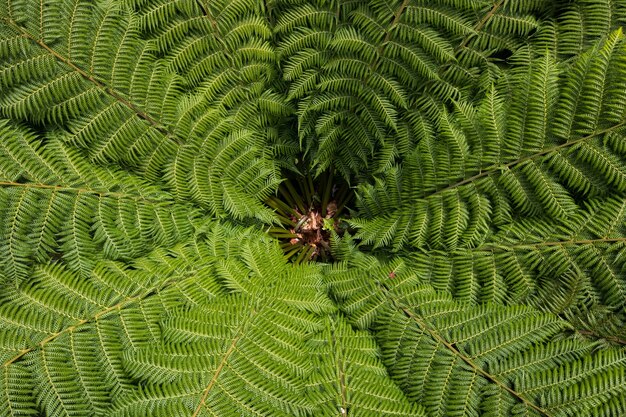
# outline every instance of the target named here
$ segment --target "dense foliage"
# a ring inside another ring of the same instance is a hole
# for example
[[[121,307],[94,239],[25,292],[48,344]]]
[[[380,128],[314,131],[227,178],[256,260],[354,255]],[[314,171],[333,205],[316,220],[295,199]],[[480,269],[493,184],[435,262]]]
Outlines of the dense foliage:
[[[0,15],[0,416],[626,416],[626,71],[626,0],[1,0]],[[297,234],[302,220],[289,217],[290,204],[278,191],[287,178],[332,178],[346,182],[355,195],[341,225],[326,228],[324,262],[291,262],[276,236],[283,225]]]

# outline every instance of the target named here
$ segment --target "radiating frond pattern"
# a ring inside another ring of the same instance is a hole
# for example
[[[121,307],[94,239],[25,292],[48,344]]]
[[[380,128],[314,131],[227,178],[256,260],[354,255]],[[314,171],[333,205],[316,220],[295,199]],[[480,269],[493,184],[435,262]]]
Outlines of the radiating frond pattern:
[[[0,2],[0,416],[552,416],[626,416],[626,65],[625,0],[376,0],[365,2],[338,0],[55,0],[7,0]],[[309,248],[290,263],[288,254],[304,225],[311,228]],[[324,242],[325,263],[306,260]],[[291,181],[308,194],[300,199]],[[323,181],[318,194],[312,182]]]
[[[625,355],[622,349],[613,348],[597,351],[595,343],[578,339],[563,339],[557,336],[569,327],[567,322],[554,315],[524,306],[504,306],[487,303],[476,305],[452,300],[449,294],[435,291],[430,285],[420,285],[415,273],[399,259],[387,264],[370,263],[369,268],[358,269],[346,264],[334,268],[330,276],[333,293],[342,303],[342,310],[356,327],[372,329],[382,351],[382,357],[392,378],[410,399],[424,405],[431,415],[597,415],[606,403],[614,404],[613,410],[618,414],[624,412]]]

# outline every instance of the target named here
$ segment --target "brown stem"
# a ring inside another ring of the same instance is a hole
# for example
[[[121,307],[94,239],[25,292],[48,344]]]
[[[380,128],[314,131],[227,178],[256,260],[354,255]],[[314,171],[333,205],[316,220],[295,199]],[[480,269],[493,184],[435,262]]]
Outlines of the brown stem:
[[[514,390],[504,383],[498,380],[496,376],[490,374],[468,357],[459,351],[454,344],[449,342],[434,329],[424,320],[419,316],[407,308],[400,305],[383,285],[381,288],[385,295],[391,302],[396,309],[403,312],[403,314],[415,322],[421,330],[426,332],[438,342],[447,348],[452,354],[460,359],[473,369],[474,371],[495,384],[500,388],[518,399],[526,405],[546,417],[552,417],[547,411],[536,405],[528,399],[522,394]]]
[[[495,14],[498,10],[504,3],[507,0],[500,0],[495,3],[490,10],[474,27],[474,31],[473,35],[481,31],[488,22]],[[464,39],[461,44],[457,48],[457,50],[463,49],[467,44],[471,38],[471,35],[467,35]]]
[[[539,242],[535,243],[515,245],[504,247],[489,245],[482,246],[475,249],[476,251],[487,250],[495,252],[498,251],[505,251],[511,249],[530,249],[545,246],[559,246],[582,245],[592,244],[611,243],[626,243],[626,237],[619,238],[609,238],[587,239],[576,240],[558,241]]]
[[[102,81],[98,80],[95,76],[80,68],[69,59],[56,51],[41,40],[38,39],[25,29],[10,19],[4,18],[7,23],[19,32],[26,38],[32,41],[82,77],[93,84],[98,88],[132,111],[139,117],[143,119],[168,138],[178,144],[182,143],[171,131],[160,122],[133,103],[123,97],[122,93],[113,88],[108,86]]]
[[[69,333],[82,326],[98,320],[98,319],[115,310],[120,310],[136,302],[144,299],[155,293],[157,293],[174,284],[178,281],[178,277],[164,281],[161,285],[151,289],[141,294],[127,298],[119,302],[114,305],[101,310],[90,317],[82,319],[58,332],[51,334],[47,337],[33,346],[20,350],[19,353],[2,364],[4,368],[19,360],[29,353],[39,349],[43,349],[48,343],[52,342],[64,334]],[[186,272],[185,277],[195,274],[196,270]]]
[[[55,340],[62,335],[76,330],[78,327],[96,320],[100,317],[116,309],[122,308],[126,305],[142,298],[141,296],[128,298],[115,305],[100,311],[92,317],[87,319],[82,319],[75,323],[56,333],[51,334],[36,345],[32,347],[20,350],[18,354],[5,362],[2,366],[6,367],[19,360],[28,353],[44,347],[47,344]]]
[[[227,350],[225,352],[209,383],[205,389],[198,405],[191,417],[197,417],[205,404],[209,393],[217,381],[223,369],[226,365],[229,358],[235,350],[237,344],[243,336],[245,329],[245,327],[249,320],[257,313],[256,310],[252,310],[248,318],[240,327]]]
[[[385,32],[385,36],[382,41],[378,48],[377,55],[370,65],[370,72],[367,76],[363,82],[366,85],[372,73],[376,71],[380,65],[381,59],[387,44],[391,38],[391,32],[393,28],[397,25],[401,17],[409,3],[409,0],[404,0],[394,15],[394,17],[389,27]]]
[[[154,200],[138,196],[115,192],[99,191],[86,188],[78,188],[36,183],[21,183],[9,181],[0,181],[0,186],[16,187],[40,189],[48,189],[61,192],[70,192],[78,194],[92,194],[105,197],[125,198],[130,199],[144,201],[151,203],[162,203],[163,201]]]
[[[576,332],[584,336],[585,336],[604,339],[611,342],[622,345],[626,345],[626,340],[616,336],[605,336],[588,329],[577,329]]]
[[[332,330],[332,343],[336,357],[336,374],[339,386],[339,390],[341,401],[341,416],[348,416],[347,411],[348,407],[347,396],[346,382],[343,356],[341,347],[337,345],[337,342],[335,334],[335,329],[333,324]]]
[[[544,150],[535,154],[520,158],[507,164],[492,165],[488,167],[483,171],[475,175],[436,191],[425,197],[429,197],[442,193],[450,189],[458,187],[493,174],[504,169],[509,169],[514,166],[559,150],[568,147],[572,146],[584,141],[613,131],[624,126],[626,122],[622,122],[609,128],[604,129],[587,136],[574,140],[569,141],[559,145],[544,149]]]

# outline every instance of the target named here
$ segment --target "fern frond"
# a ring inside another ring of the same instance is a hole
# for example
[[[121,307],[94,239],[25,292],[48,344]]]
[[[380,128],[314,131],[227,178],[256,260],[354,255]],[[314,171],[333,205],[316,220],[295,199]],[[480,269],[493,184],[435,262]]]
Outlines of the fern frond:
[[[328,311],[330,306],[319,293],[319,276],[314,269],[296,274],[290,273],[281,252],[274,243],[254,246],[241,242],[241,235],[235,235],[229,241],[211,239],[213,250],[230,250],[229,261],[218,263],[217,268],[220,279],[229,280],[227,286],[239,294],[221,298],[190,311],[179,310],[167,316],[163,324],[164,343],[158,351],[149,346],[126,358],[128,369],[135,378],[146,380],[146,388],[119,399],[114,407],[116,415],[135,415],[149,410],[153,413],[166,413],[186,409],[192,414],[201,415],[208,413],[271,413],[279,415],[305,414],[313,406],[301,395],[305,387],[303,378],[310,373],[307,350],[304,344],[304,336],[320,329],[321,325],[317,319],[300,310]],[[308,307],[293,298],[299,292],[310,302],[310,291],[317,291],[323,308]],[[295,281],[272,291],[275,282],[288,279]],[[182,355],[186,357],[183,361],[170,359]],[[268,254],[275,262],[264,262]],[[236,263],[237,253],[243,262]],[[162,386],[163,377],[169,382]]]
[[[193,245],[177,248],[172,255],[158,252],[138,261],[133,270],[122,264],[109,261],[99,261],[91,271],[91,281],[85,281],[80,275],[58,264],[37,269],[27,283],[20,286],[5,286],[0,314],[0,319],[3,323],[0,338],[2,349],[2,367],[7,385],[23,363],[28,363],[28,379],[34,380],[33,396],[29,403],[13,406],[12,402],[26,397],[4,398],[11,407],[38,409],[53,414],[65,410],[70,413],[98,414],[111,403],[111,399],[131,389],[131,381],[123,367],[122,346],[130,346],[133,350],[145,343],[152,344],[161,336],[157,320],[167,310],[176,308],[181,302],[194,304],[213,298],[221,292],[213,277],[202,271],[207,268],[191,250]],[[83,398],[77,402],[71,392],[84,392]],[[17,389],[8,384],[7,390]]]
[[[426,205],[432,218],[441,220],[430,227],[430,247],[453,249],[464,244],[459,238],[468,226],[468,222],[459,222],[459,213],[473,224],[490,224],[489,218],[503,218],[508,223],[513,216],[510,210],[518,210],[525,216],[543,215],[556,219],[565,219],[577,210],[573,197],[607,195],[608,187],[621,191],[623,183],[623,162],[614,145],[622,137],[623,107],[612,109],[613,104],[603,92],[606,79],[619,76],[619,66],[609,67],[607,62],[623,60],[619,47],[622,32],[616,32],[602,44],[604,49],[595,49],[574,64],[571,74],[578,74],[584,66],[593,65],[594,82],[575,76],[561,83],[563,92],[557,100],[554,93],[558,71],[548,56],[518,72],[513,85],[523,98],[506,111],[503,99],[497,89],[491,89],[476,110],[466,104],[459,104],[452,116],[442,111],[438,117],[437,131],[441,139],[435,143],[432,136],[426,136],[412,153],[408,154],[400,179],[388,171],[385,181],[361,188],[365,199],[376,198],[379,209],[366,211],[364,200],[360,203],[363,211],[373,218],[399,210],[406,216],[411,212],[422,218]],[[397,250],[407,238],[387,236],[384,240],[365,240],[379,246],[388,245],[393,241]],[[609,120],[609,114],[619,114],[620,118],[602,126],[588,119],[593,113],[592,108],[597,109],[593,120]],[[391,199],[375,191],[377,187],[402,190]],[[477,192],[484,198],[474,201],[472,210],[468,210],[467,196]],[[362,221],[357,226],[364,228],[362,236],[371,236],[369,231],[378,227]],[[409,224],[412,234],[424,234]],[[597,113],[602,108],[607,110],[607,115]],[[471,211],[480,217],[468,218]],[[446,225],[438,232],[438,224]],[[574,127],[574,119],[581,127]],[[450,182],[454,177],[462,179]]]
[[[304,388],[302,377],[310,372],[303,341],[306,332],[288,324],[293,311],[276,303],[263,305],[262,299],[243,298],[234,296],[205,306],[201,309],[175,313],[164,320],[163,332],[166,342],[158,351],[150,347],[126,359],[132,374],[146,382],[145,389],[118,399],[112,415],[135,415],[149,412],[154,415],[167,415],[185,410],[192,415],[228,414],[241,413],[245,415],[269,413],[275,415],[303,415],[312,408],[301,394]],[[181,360],[171,361],[182,354]],[[196,335],[189,339],[190,331]]]
[[[534,415],[558,415],[574,412],[592,415],[603,400],[610,401],[615,413],[620,413],[619,399],[624,382],[624,355],[619,349],[592,354],[593,345],[585,342],[554,339],[558,333],[567,329],[566,323],[557,317],[524,307],[487,305],[473,307],[452,301],[450,297],[432,290],[430,286],[415,286],[402,265],[397,263],[370,268],[368,275],[348,270],[338,271],[332,280],[333,292],[343,300],[343,309],[352,323],[360,327],[373,326],[391,376],[410,399],[421,403],[438,415],[445,415],[456,412],[477,413],[484,409],[492,415],[508,415],[524,412]],[[564,384],[539,384],[529,389],[521,381],[534,374],[539,382],[555,373],[564,373]],[[601,400],[586,403],[580,398],[571,402],[569,394],[590,386],[589,394]],[[511,358],[509,362],[501,362],[505,358]]]
[[[622,274],[622,254],[624,250],[624,235],[620,225],[623,217],[623,202],[620,198],[596,201],[558,225],[542,220],[520,221],[478,242],[473,248],[448,251],[428,250],[411,254],[412,264],[419,276],[438,290],[450,292],[456,299],[477,302],[529,303],[558,314],[567,314],[572,309],[607,308],[619,317],[624,308],[623,297],[626,287]],[[370,226],[365,225],[363,231]]]
[[[365,332],[354,330],[340,317],[326,320],[324,332],[314,336],[309,343],[312,347],[316,371],[312,374],[308,389],[319,406],[316,415],[361,415],[374,414],[382,416],[419,416],[426,415],[423,409],[407,401],[401,391],[386,378],[386,371],[380,362],[375,341]]]

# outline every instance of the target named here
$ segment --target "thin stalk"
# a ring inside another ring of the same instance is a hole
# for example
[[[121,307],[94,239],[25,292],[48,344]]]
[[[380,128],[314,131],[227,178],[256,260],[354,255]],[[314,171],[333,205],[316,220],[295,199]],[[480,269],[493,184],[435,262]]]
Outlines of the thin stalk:
[[[286,216],[290,214],[295,214],[294,210],[286,204],[281,200],[273,196],[272,196],[267,199],[267,205],[277,210],[282,214]]]
[[[283,237],[294,238],[298,237],[298,235],[287,230],[282,228],[272,227],[267,230],[267,233],[271,234],[273,236],[278,236]]]
[[[296,259],[294,263],[296,264],[300,264],[301,263],[307,259],[309,259],[315,250],[315,247],[308,245],[308,249],[302,250]]]
[[[459,187],[477,180],[499,172],[505,169],[510,169],[527,161],[532,160],[567,147],[571,147],[579,143],[603,134],[609,133],[626,125],[626,122],[621,122],[611,127],[601,130],[587,136],[566,142],[552,147],[546,148],[537,153],[523,157],[505,164],[494,164],[487,167],[476,175],[469,177],[425,195],[423,198],[431,197],[435,195],[441,194],[448,190]]]
[[[294,209],[286,204],[281,200],[275,197],[276,196],[272,196],[267,199],[267,204],[271,206],[273,208],[279,211],[281,214],[286,216],[291,215],[297,215],[297,214]]]
[[[313,183],[313,179],[311,173],[307,173],[306,178],[310,188],[312,196],[311,200],[311,204],[313,204],[313,198],[315,194],[315,187]]]
[[[306,252],[306,248],[303,248],[298,254],[298,255],[294,261],[294,264],[298,265],[299,264],[302,262],[305,256]]]
[[[290,180],[286,180],[283,184],[286,186],[289,192],[292,196],[295,202],[297,207],[300,209],[303,214],[306,213],[307,210],[303,201],[301,197],[294,187]]]
[[[294,228],[296,227],[296,222],[292,221],[292,220],[281,215],[277,215],[282,224],[290,226]]]
[[[588,336],[597,338],[601,338],[614,343],[626,346],[626,339],[620,339],[619,337],[615,336],[604,336],[591,330],[583,329],[577,329],[576,332],[584,336]]]
[[[304,191],[305,197],[305,201],[307,208],[307,212],[311,207],[312,201],[312,191],[313,190],[308,187],[308,181],[304,178],[299,178],[298,181],[302,190]]]
[[[2,18],[2,20],[19,32],[26,38],[33,42],[43,49],[57,60],[65,65],[98,88],[134,113],[138,117],[144,120],[157,130],[166,136],[171,141],[179,145],[183,143],[172,131],[160,121],[136,104],[127,99],[124,93],[110,86],[103,80],[83,69],[76,64],[67,57],[58,52],[49,45],[38,39],[27,30],[11,19]]]
[[[282,195],[287,203],[291,206],[292,210],[294,210],[297,206],[295,201],[285,187],[281,186],[283,185],[281,184],[278,189],[279,191]],[[288,181],[288,180],[283,183],[283,184]]]
[[[293,249],[285,254],[286,258],[289,259],[304,247],[303,246],[302,244],[296,244]]]
[[[265,203],[276,210],[275,213],[282,223],[290,226],[295,227],[296,223],[287,216],[290,215],[297,216],[297,214],[294,210],[290,208],[281,201],[272,197],[268,198]]]
[[[323,191],[323,195],[321,205],[322,203],[321,211],[322,209],[322,217],[326,217],[326,211],[328,203],[329,202],[332,189],[333,172],[332,169],[331,169],[326,180]]]
[[[309,248],[305,257],[305,259],[311,259],[311,258],[313,254],[317,248],[313,246],[309,246]]]
[[[347,194],[349,190],[349,186],[346,184],[342,184],[335,198],[338,204],[337,209],[335,216],[336,217],[340,216],[339,215],[345,207],[345,206],[348,201],[346,197]]]

